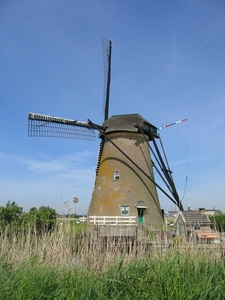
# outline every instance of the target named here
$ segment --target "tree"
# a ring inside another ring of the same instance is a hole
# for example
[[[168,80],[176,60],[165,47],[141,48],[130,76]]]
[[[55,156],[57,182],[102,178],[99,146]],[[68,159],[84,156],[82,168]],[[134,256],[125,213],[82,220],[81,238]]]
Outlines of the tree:
[[[27,230],[30,225],[38,233],[48,232],[53,230],[56,224],[57,215],[55,210],[47,206],[48,207],[43,206],[38,209],[35,207],[31,208],[28,213],[23,213],[23,208],[18,206],[15,202],[8,201],[5,207],[1,206],[0,209],[0,230],[5,230],[6,226],[10,226],[10,231],[15,229],[17,233],[24,230]]]
[[[30,209],[30,210],[26,217],[27,221],[29,224],[30,225],[35,226],[36,231],[40,233],[52,231],[54,228],[56,224],[57,215],[55,210],[49,207],[50,206],[43,206],[38,209],[34,207]]]
[[[10,201],[8,201],[5,207],[0,207],[0,218],[1,226],[5,226],[11,224],[15,225],[19,225],[22,223],[23,219],[23,208],[18,206],[15,202],[10,203]]]

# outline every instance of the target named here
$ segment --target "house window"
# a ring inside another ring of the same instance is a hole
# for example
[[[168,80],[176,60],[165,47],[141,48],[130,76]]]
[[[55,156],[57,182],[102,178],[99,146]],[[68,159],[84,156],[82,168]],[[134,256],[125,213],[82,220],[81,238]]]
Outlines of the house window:
[[[137,204],[137,206],[145,206],[144,202],[142,201],[138,201]]]
[[[127,205],[122,205],[121,208],[121,215],[129,215],[129,206]]]
[[[117,171],[115,172],[114,173],[114,181],[119,181],[120,177],[120,173]]]
[[[195,225],[194,228],[194,230],[200,230],[200,225]]]

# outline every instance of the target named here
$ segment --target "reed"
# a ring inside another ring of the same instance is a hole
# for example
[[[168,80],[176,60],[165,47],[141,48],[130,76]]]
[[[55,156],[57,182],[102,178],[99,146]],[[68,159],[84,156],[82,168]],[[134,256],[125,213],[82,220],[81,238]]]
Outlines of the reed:
[[[145,239],[141,239],[139,235],[130,240],[121,240],[113,238],[106,241],[99,238],[97,228],[86,229],[85,225],[71,226],[71,222],[62,222],[54,232],[37,234],[32,226],[25,231],[13,234],[8,227],[0,236],[0,299],[224,299],[225,289],[225,280],[224,245],[185,243],[162,243],[156,239],[152,239],[152,243],[147,244]]]

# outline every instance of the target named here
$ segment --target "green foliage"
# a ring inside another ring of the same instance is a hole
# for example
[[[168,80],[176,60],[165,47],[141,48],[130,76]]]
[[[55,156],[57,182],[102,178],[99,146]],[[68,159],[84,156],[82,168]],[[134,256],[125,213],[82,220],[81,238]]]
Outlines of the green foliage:
[[[212,225],[214,229],[219,231],[221,232],[225,232],[225,214],[218,214],[220,215],[210,216],[210,220],[212,223]]]
[[[34,207],[30,209],[29,213],[27,214],[26,215],[26,224],[27,222],[30,226],[34,226],[36,232],[43,233],[48,232],[53,230],[56,224],[57,215],[55,210],[49,207],[50,206],[43,206],[38,209]]]
[[[43,206],[38,209],[34,207],[30,209],[29,213],[23,213],[23,208],[18,206],[15,202],[10,203],[10,201],[8,201],[5,207],[1,206],[0,209],[0,231],[4,231],[7,226],[13,231],[19,232],[25,230],[28,226],[32,226],[35,231],[39,233],[52,231],[55,228],[57,216],[56,211],[48,206],[47,207]]]
[[[17,225],[21,225],[23,221],[23,216],[22,207],[20,207],[14,202],[10,203],[10,201],[8,201],[5,207],[1,206],[0,209],[0,224],[1,228],[5,228],[8,225],[12,225],[16,226]]]

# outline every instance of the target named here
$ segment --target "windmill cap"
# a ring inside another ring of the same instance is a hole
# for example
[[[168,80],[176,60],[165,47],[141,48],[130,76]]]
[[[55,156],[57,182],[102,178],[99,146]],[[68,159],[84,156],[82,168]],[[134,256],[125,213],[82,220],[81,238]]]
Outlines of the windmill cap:
[[[118,115],[114,115],[105,121],[102,126],[107,128],[106,129],[105,132],[106,134],[111,132],[120,131],[133,132],[137,132],[137,128],[133,125],[137,124],[141,127],[145,126],[143,125],[145,124],[153,128],[153,130],[157,130],[157,127],[156,127],[150,123],[140,115],[136,113],[137,114],[128,114]]]

